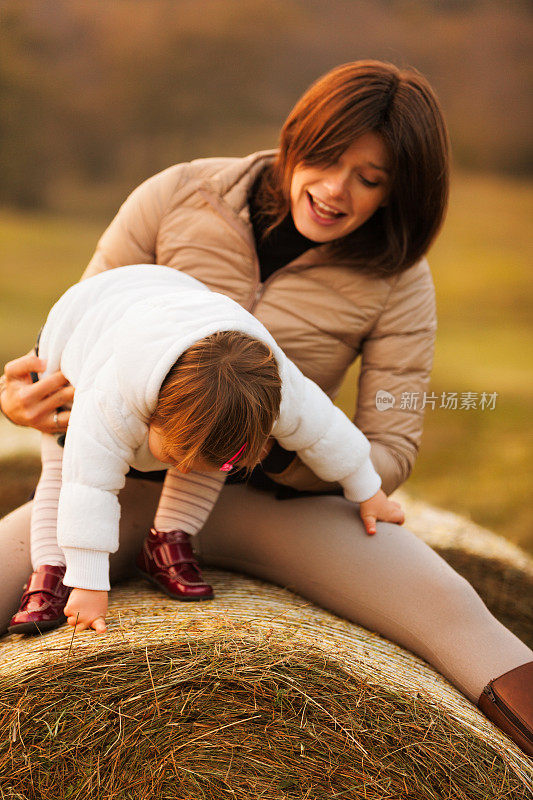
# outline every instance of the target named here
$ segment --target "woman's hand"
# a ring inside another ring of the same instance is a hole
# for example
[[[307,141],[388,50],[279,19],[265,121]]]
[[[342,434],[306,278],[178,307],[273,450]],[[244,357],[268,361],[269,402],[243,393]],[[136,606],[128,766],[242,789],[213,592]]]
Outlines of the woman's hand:
[[[59,371],[45,377],[33,384],[31,372],[42,372],[46,366],[46,362],[36,356],[33,352],[7,363],[4,370],[5,384],[0,395],[0,410],[15,424],[34,428],[44,433],[52,434],[66,432],[75,389],[68,383],[63,373]],[[67,406],[67,410],[57,410]]]
[[[376,521],[378,520],[400,524],[403,524],[405,520],[405,515],[399,503],[389,500],[381,488],[375,495],[367,500],[360,503],[360,515],[368,535],[372,535],[376,533]]]
[[[106,631],[105,619],[108,606],[108,592],[104,590],[90,590],[74,588],[70,595],[64,611],[68,624],[74,627],[77,632],[88,628],[92,628],[98,633],[102,633]]]

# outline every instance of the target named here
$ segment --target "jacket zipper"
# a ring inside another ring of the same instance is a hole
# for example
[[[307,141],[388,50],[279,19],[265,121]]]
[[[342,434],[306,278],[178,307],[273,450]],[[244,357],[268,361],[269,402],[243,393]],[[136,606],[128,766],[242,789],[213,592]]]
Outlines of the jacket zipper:
[[[252,313],[259,302],[267,286],[271,281],[276,279],[280,273],[294,269],[294,267],[290,264],[280,268],[268,277],[266,281],[261,282],[260,266],[255,247],[255,242],[251,228],[246,226],[233,211],[231,222],[227,215],[222,212],[218,202],[219,198],[213,196],[212,192],[207,189],[201,189],[200,193],[210,204],[215,211],[232,229],[236,233],[240,236],[249,247],[253,255],[256,277],[256,283],[255,290],[250,299],[250,305],[245,309]]]
[[[511,724],[519,730],[528,740],[532,740],[532,734],[520,720],[497,696],[490,685],[484,687],[483,691]]]
[[[255,294],[253,303],[251,308],[254,309],[259,302],[263,293],[264,289],[264,285],[265,284],[260,281],[257,286],[257,288]]]
[[[256,255],[254,259],[256,267],[256,271],[258,278],[255,294],[251,305],[248,311],[253,312],[261,299],[268,285],[278,278],[279,275],[285,272],[305,270],[306,266],[302,266],[300,269],[290,264],[286,265],[278,269],[273,273],[262,283],[260,279],[260,266]]]

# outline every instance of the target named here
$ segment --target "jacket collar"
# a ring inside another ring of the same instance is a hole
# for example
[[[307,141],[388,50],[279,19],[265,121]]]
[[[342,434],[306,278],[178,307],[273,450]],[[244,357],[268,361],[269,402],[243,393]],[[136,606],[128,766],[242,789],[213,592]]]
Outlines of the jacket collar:
[[[272,162],[276,154],[277,150],[264,150],[249,155],[243,158],[229,161],[228,165],[223,167],[216,175],[202,182],[201,189],[207,192],[212,193],[221,198],[230,206],[237,215],[242,216],[249,222],[248,205],[248,197],[249,191],[259,172],[265,167]]]
[[[255,243],[249,214],[248,197],[250,189],[260,171],[274,160],[277,150],[263,150],[235,160],[231,159],[228,164],[213,176],[204,180],[197,189],[224,220],[238,233],[252,251],[255,252]],[[319,263],[328,264],[327,245],[318,245],[305,252],[283,269],[299,269]]]

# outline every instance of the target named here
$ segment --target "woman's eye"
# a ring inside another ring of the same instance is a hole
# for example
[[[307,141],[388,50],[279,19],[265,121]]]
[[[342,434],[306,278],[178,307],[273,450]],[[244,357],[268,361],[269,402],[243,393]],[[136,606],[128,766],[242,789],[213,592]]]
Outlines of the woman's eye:
[[[362,176],[359,176],[361,181],[365,186],[373,188],[379,186],[379,182],[374,182],[370,181]]]

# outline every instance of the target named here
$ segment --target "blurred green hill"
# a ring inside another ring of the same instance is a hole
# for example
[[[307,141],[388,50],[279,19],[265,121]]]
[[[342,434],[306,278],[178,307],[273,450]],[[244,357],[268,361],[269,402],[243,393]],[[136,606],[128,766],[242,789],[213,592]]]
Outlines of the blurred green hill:
[[[0,34],[0,202],[11,205],[110,213],[133,186],[169,164],[203,155],[235,155],[275,145],[280,124],[301,92],[318,76],[339,63],[360,58],[377,58],[415,67],[425,73],[441,97],[450,128],[456,164],[462,167],[518,173],[530,172],[533,164],[530,132],[532,124],[531,89],[532,5],[516,0],[388,0],[201,0],[116,0],[100,3],[77,0],[2,0]]]

